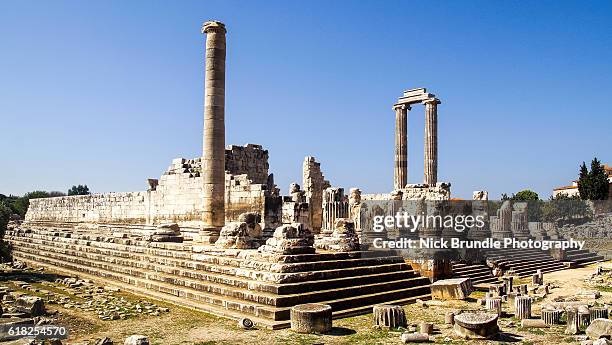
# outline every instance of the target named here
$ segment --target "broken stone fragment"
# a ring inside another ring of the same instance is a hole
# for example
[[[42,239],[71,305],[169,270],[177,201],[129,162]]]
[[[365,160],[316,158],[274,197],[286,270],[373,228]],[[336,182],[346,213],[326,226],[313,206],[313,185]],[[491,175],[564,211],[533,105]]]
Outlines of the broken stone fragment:
[[[44,314],[45,312],[43,300],[39,297],[29,296],[22,296],[17,298],[15,302],[15,307],[16,311],[29,314],[31,316],[39,316]]]
[[[140,335],[133,335],[125,339],[124,345],[148,345],[150,344],[149,340],[146,336]]]
[[[400,337],[400,340],[404,343],[408,344],[411,343],[418,343],[429,342],[429,335],[425,333],[413,333],[405,332],[407,333],[403,333]]]
[[[587,335],[590,339],[598,339],[604,337],[608,338],[612,336],[612,320],[600,318],[601,319],[596,319],[592,321],[585,331]]]
[[[431,285],[431,291],[433,299],[444,300],[462,300],[467,298],[473,290],[470,278],[457,278],[453,279],[449,279],[441,280],[437,281]]]

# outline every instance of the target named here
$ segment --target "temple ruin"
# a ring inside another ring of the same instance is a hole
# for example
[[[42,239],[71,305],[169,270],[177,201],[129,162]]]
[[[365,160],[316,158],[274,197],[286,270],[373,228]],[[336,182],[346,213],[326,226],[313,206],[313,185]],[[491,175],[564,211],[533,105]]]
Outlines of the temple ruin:
[[[438,98],[423,88],[406,90],[395,104],[394,189],[387,193],[365,194],[358,188],[343,189],[326,179],[319,162],[312,155],[303,158],[301,185],[293,182],[284,196],[269,170],[269,152],[259,144],[225,145],[225,110],[226,28],[222,22],[210,21],[203,24],[202,33],[206,35],[204,117],[202,156],[190,159],[175,158],[160,178],[148,178],[145,191],[31,199],[24,223],[7,231],[6,238],[13,245],[15,258],[31,264],[121,287],[125,290],[234,319],[249,318],[259,325],[274,329],[288,327],[291,307],[306,303],[321,303],[330,305],[334,318],[370,313],[374,305],[385,304],[401,305],[431,298],[431,283],[440,278],[469,277],[474,284],[498,282],[484,262],[494,261],[500,267],[524,276],[541,269],[545,271],[565,268],[561,261],[573,257],[586,260],[598,260],[586,252],[544,253],[530,250],[468,251],[459,259],[452,259],[439,251],[420,260],[410,260],[400,250],[371,250],[371,238],[443,237],[448,235],[441,226],[399,227],[375,233],[366,212],[392,215],[403,209],[432,216],[447,212],[484,217],[486,226],[450,235],[462,238],[553,238],[559,235],[552,224],[530,221],[525,203],[506,201],[493,210],[486,191],[476,191],[470,203],[444,204],[451,199],[450,182],[438,182]],[[425,106],[424,170],[422,183],[408,183],[408,112],[417,104]],[[534,264],[524,263],[532,258]]]

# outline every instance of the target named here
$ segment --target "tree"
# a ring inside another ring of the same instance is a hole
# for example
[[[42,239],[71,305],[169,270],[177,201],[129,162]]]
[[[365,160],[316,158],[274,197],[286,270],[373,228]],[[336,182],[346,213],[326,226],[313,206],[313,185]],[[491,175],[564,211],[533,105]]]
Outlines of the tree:
[[[580,167],[580,169],[578,183],[578,187],[579,193],[582,199],[587,199],[586,197],[588,194],[590,189],[590,185],[591,185],[589,172],[586,166],[585,162],[584,161]]]
[[[608,199],[609,193],[609,183],[607,175],[603,166],[597,158],[594,158],[591,163],[591,170],[588,172],[585,162],[581,165],[579,174],[578,187],[581,199],[586,200],[604,200]]]
[[[6,205],[4,201],[0,201],[0,262],[5,262],[10,261],[11,256],[10,253],[10,245],[4,241],[4,237],[7,227],[9,221],[12,214],[11,208]]]
[[[29,200],[37,198],[45,198],[49,197],[49,193],[45,191],[34,191],[25,194],[25,195],[19,198],[14,202],[13,207],[16,213],[20,215],[22,218],[25,217],[26,212],[29,207]]]
[[[539,200],[539,196],[536,192],[529,190],[523,190],[513,195],[512,200],[517,201],[535,201]]]
[[[547,222],[556,222],[559,226],[567,223],[586,222],[593,216],[591,210],[586,201],[582,200],[577,196],[568,196],[567,194],[561,193],[554,197],[551,196],[550,200],[542,205],[542,219]]]
[[[75,186],[73,185],[68,191],[68,195],[87,195],[91,194],[87,185],[81,185]]]

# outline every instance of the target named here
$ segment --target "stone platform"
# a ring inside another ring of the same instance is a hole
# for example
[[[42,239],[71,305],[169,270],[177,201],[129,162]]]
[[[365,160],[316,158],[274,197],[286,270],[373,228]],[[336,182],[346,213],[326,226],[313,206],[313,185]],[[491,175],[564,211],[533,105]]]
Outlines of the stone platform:
[[[143,241],[139,237],[105,227],[97,230],[54,227],[40,223],[26,225],[7,231],[5,238],[13,245],[15,259],[61,272],[95,280],[139,294],[234,319],[248,317],[261,326],[273,329],[289,327],[289,313],[292,306],[305,303],[322,303],[331,305],[334,319],[371,312],[373,305],[382,303],[405,304],[430,297],[429,279],[418,276],[395,252],[366,251],[346,252],[319,252],[315,254],[287,255],[273,255],[260,253],[256,250],[229,250],[195,244],[190,241],[180,243]]]

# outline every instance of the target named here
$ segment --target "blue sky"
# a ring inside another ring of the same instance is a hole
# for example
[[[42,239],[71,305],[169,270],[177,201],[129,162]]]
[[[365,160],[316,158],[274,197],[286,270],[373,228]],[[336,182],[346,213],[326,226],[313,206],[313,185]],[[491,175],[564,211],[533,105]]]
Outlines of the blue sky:
[[[567,184],[576,176],[580,162],[597,157],[612,164],[612,72],[612,2],[516,1],[366,1],[289,1],[267,2],[243,1],[141,1],[69,2],[1,1],[0,8],[0,140],[3,156],[0,166],[0,194],[18,194],[37,189],[66,191],[72,184],[88,184],[94,192],[145,190],[148,177],[159,177],[175,157],[193,157],[201,155],[204,36],[199,33],[202,21],[216,19],[226,23],[228,30],[226,140],[228,144],[260,143],[270,151],[271,171],[285,194],[291,181],[301,182],[301,164],[305,155],[315,156],[334,186],[359,187],[366,192],[386,192],[392,190],[394,125],[393,102],[407,88],[426,87],[443,101],[439,108],[439,180],[452,182],[453,197],[470,197],[473,190],[486,189],[492,197],[531,188],[547,199],[553,187]],[[415,183],[422,181],[424,107],[414,106],[409,119],[409,181]]]

